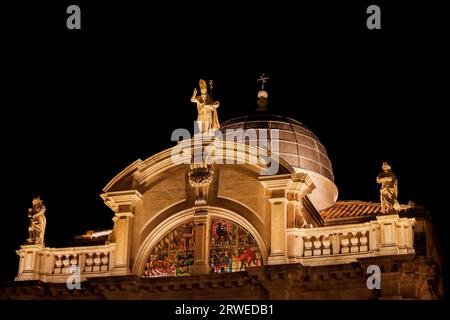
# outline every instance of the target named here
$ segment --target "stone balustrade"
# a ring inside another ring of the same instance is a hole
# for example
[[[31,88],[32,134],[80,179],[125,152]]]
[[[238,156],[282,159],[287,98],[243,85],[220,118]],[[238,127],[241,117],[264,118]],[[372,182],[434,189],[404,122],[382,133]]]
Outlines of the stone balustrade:
[[[112,257],[117,244],[110,244],[106,245],[79,247],[57,248],[49,248],[37,245],[24,245],[17,252],[20,258],[19,267],[19,271],[16,281],[34,280],[38,280],[46,282],[65,282],[69,274],[79,273],[82,280],[88,278],[110,276],[111,272],[114,267]]]
[[[401,218],[397,215],[382,215],[369,222],[354,224],[337,225],[315,228],[288,228],[286,232],[287,260],[277,264],[292,263],[300,263],[305,266],[334,265],[356,262],[358,258],[408,254],[415,253],[413,243],[415,218]],[[62,283],[67,281],[69,275],[79,272],[81,281],[95,277],[104,277],[118,275],[115,271],[115,257],[116,243],[106,245],[62,248],[49,248],[38,245],[24,245],[17,252],[20,258],[19,271],[16,281],[37,280],[45,282]]]
[[[304,265],[321,265],[338,264],[354,262],[358,258],[375,256],[405,254],[414,253],[413,240],[413,227],[415,223],[415,219],[411,218],[401,218],[397,215],[387,215],[385,216],[378,216],[374,221],[358,224],[335,225],[326,227],[301,229],[297,228],[291,228],[287,230],[287,241],[289,262],[296,263],[300,262]]]

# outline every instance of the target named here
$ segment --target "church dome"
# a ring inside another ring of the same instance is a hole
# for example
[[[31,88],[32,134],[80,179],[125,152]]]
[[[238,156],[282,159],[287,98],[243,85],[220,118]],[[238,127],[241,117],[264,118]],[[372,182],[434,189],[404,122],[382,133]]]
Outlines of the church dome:
[[[309,170],[317,173],[333,181],[334,181],[332,166],[327,154],[328,153],[315,134],[310,131],[307,127],[300,122],[291,118],[272,114],[255,112],[254,114],[240,117],[229,120],[221,124],[221,130],[226,140],[226,130],[231,129],[235,130],[240,129],[245,130],[249,129],[262,130],[267,130],[268,150],[271,151],[270,148],[272,142],[278,143],[278,155],[294,167]],[[278,130],[278,135],[273,134],[274,129]],[[247,139],[246,144],[253,142],[251,139]]]
[[[337,188],[334,183],[334,178],[331,161],[330,161],[326,150],[316,135],[312,132],[302,123],[294,119],[283,116],[271,114],[267,108],[267,91],[260,91],[258,94],[258,102],[259,107],[254,113],[244,116],[228,120],[222,123],[220,129],[225,140],[231,140],[233,135],[230,131],[227,135],[227,130],[243,130],[254,129],[258,135],[255,142],[251,137],[245,139],[245,144],[260,146],[265,145],[269,151],[273,152],[286,161],[298,172],[304,172],[309,174],[316,186],[316,190],[311,196],[311,200],[314,204],[317,210],[321,210],[333,205],[337,198]],[[266,130],[266,135],[261,136],[267,143],[259,143],[260,135],[261,130]],[[270,150],[272,144],[278,145],[278,150]]]

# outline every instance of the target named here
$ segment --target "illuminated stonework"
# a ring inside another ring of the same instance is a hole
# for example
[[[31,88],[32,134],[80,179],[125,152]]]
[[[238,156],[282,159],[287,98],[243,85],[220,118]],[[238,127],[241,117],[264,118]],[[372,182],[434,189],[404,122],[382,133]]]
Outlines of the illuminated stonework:
[[[300,123],[289,118],[269,114],[267,108],[267,92],[259,92],[260,109],[257,114],[224,122],[220,130],[253,128],[265,130],[271,144],[279,143],[280,156],[273,156],[276,172],[264,174],[267,164],[261,161],[245,162],[258,156],[264,145],[211,138],[207,141],[192,139],[180,140],[177,145],[143,160],[139,159],[120,172],[104,187],[101,198],[112,211],[113,229],[99,233],[91,232],[79,237],[83,242],[76,246],[57,248],[45,247],[42,241],[31,241],[17,250],[19,265],[16,281],[25,281],[22,286],[12,286],[3,291],[0,283],[0,299],[16,296],[33,299],[54,297],[65,289],[65,284],[72,269],[77,270],[84,290],[76,297],[94,299],[178,299],[188,297],[194,299],[435,299],[443,294],[443,285],[441,257],[430,220],[425,209],[411,204],[399,204],[394,212],[385,210],[386,204],[357,201],[336,201],[338,192],[327,153],[317,138]],[[371,265],[380,265],[383,290],[375,292],[366,286],[367,268]],[[198,120],[204,133],[218,128],[211,113],[201,109]],[[211,104],[195,94],[193,98],[200,108],[208,108]],[[32,225],[30,238],[39,240],[37,229]],[[190,162],[197,154],[207,155],[201,162]],[[187,162],[173,162],[174,153]],[[41,282],[49,286],[44,293]],[[226,162],[237,158],[243,162]],[[65,297],[73,298],[71,291]],[[255,139],[263,140],[259,134]]]

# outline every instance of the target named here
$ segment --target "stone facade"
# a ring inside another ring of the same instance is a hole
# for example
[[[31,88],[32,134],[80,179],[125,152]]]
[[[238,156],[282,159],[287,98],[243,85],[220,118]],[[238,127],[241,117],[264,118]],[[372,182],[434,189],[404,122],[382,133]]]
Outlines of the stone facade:
[[[361,202],[335,203],[337,190],[332,180],[316,172],[294,167],[282,157],[271,155],[270,161],[277,163],[277,174],[265,175],[261,173],[268,165],[267,161],[230,163],[226,160],[258,158],[260,148],[242,144],[211,139],[207,141],[183,140],[175,147],[164,151],[144,161],[138,160],[120,173],[106,186],[101,197],[113,213],[114,227],[104,245],[57,248],[49,248],[42,245],[24,245],[17,252],[19,256],[19,269],[16,282],[0,286],[0,299],[325,299],[434,299],[443,297],[441,257],[430,221],[423,209],[412,205],[402,206],[396,214],[380,214],[379,204]],[[381,289],[370,289],[367,284],[369,266],[377,266],[381,272]],[[207,157],[214,157],[214,163],[192,164],[191,157],[199,150],[204,151],[212,144]],[[176,246],[184,248],[185,261],[166,266],[170,254],[180,260],[180,253],[166,253]],[[81,289],[69,290],[66,283],[73,275],[75,269]],[[159,272],[164,269],[164,277],[146,278],[150,267]],[[322,210],[319,206],[331,201],[334,205]],[[153,256],[164,256],[166,260],[152,261]],[[223,242],[233,246],[220,249]],[[170,276],[181,273],[189,276]],[[181,161],[174,161],[174,153]]]

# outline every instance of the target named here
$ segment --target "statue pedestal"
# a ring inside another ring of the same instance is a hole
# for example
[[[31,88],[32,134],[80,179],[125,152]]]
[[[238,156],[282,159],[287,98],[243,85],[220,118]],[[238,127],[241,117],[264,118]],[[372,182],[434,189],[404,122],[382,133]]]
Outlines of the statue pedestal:
[[[16,251],[20,258],[18,276],[14,279],[17,281],[38,280],[39,276],[39,253],[45,246],[34,244],[28,245],[22,245],[21,249]]]
[[[377,216],[376,218],[378,222],[381,226],[381,230],[380,239],[381,240],[380,247],[380,253],[384,255],[390,255],[390,254],[394,255],[399,254],[397,229],[396,226],[399,220],[399,216],[395,214],[396,215]]]

